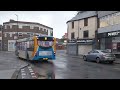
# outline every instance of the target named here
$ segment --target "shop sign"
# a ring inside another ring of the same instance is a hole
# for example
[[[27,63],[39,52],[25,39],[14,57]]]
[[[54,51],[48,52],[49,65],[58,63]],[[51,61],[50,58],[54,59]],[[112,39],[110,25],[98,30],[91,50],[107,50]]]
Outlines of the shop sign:
[[[83,44],[81,43],[86,44],[92,44],[93,43],[93,39],[79,39],[81,40],[77,40],[77,42]]]
[[[119,35],[120,31],[116,31],[118,32],[112,32],[108,33],[108,36],[115,36]]]
[[[76,40],[69,40],[68,43],[76,43]]]

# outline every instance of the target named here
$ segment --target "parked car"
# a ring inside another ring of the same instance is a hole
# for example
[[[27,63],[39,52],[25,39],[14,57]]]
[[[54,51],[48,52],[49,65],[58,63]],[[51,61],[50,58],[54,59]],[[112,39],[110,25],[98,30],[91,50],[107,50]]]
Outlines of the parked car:
[[[98,63],[102,62],[106,62],[113,63],[114,62],[116,58],[115,55],[105,50],[94,50],[89,52],[88,53],[88,54],[83,56],[83,59],[86,61],[96,61]]]

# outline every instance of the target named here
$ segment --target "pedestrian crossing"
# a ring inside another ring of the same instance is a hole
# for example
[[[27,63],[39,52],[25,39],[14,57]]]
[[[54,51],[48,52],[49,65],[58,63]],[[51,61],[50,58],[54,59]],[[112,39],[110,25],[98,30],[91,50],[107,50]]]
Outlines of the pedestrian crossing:
[[[29,65],[29,67],[22,69],[21,70],[21,79],[37,79],[37,77],[35,73],[31,67]]]

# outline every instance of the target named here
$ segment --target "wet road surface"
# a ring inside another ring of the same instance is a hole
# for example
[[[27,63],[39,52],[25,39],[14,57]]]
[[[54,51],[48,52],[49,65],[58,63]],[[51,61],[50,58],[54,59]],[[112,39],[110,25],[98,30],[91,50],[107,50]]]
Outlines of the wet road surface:
[[[57,59],[53,61],[35,62],[29,62],[24,60],[20,60],[13,54],[15,53],[7,53],[7,57],[5,54],[7,52],[0,53],[0,70],[7,70],[15,68],[22,64],[28,64],[30,65],[24,68],[21,68],[19,71],[18,78],[16,79],[120,79],[120,64],[103,64],[105,63],[98,64],[94,62],[87,62],[82,59],[77,58],[73,58],[70,56],[65,56],[65,51],[57,51],[56,58]]]

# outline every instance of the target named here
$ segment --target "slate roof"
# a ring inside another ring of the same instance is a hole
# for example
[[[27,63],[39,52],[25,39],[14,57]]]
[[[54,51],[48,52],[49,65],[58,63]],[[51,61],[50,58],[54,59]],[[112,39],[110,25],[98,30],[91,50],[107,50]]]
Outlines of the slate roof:
[[[72,21],[76,21],[82,19],[90,17],[95,16],[97,15],[97,11],[83,11],[79,12],[76,16],[71,19],[72,20],[67,21],[67,23]]]

